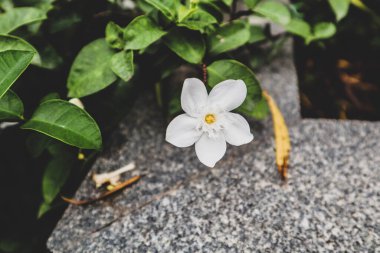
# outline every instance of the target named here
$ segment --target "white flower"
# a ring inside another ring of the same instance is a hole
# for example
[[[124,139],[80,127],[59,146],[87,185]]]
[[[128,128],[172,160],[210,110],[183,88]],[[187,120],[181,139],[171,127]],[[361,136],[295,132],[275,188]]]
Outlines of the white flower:
[[[226,151],[226,142],[232,145],[238,146],[249,143],[253,140],[253,136],[250,132],[250,128],[248,123],[241,115],[230,112],[240,106],[246,98],[247,90],[245,83],[241,80],[226,80],[216,85],[208,95],[205,85],[198,79],[194,78],[190,78],[185,80],[182,90],[181,99],[181,105],[185,113],[178,116],[171,121],[167,128],[166,135],[166,141],[178,147],[189,147],[195,143],[195,148],[196,154],[200,161],[207,166],[214,167],[215,163],[223,157]]]
[[[82,109],[84,109],[84,106],[80,99],[76,98],[73,98],[69,100],[70,103],[75,105]]]

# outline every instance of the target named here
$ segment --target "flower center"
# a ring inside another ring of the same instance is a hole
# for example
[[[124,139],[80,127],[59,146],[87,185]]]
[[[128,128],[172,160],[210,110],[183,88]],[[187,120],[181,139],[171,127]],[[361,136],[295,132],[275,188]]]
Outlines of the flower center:
[[[214,114],[207,114],[204,119],[207,124],[212,124],[216,122],[216,118]]]

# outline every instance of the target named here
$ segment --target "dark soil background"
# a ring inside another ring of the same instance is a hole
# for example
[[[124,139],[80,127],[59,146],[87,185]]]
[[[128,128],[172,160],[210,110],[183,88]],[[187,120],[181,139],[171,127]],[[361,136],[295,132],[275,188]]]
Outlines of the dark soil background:
[[[305,46],[303,41],[296,39],[295,44],[295,58],[299,79],[302,116],[306,118],[322,118],[355,119],[374,121],[380,120],[380,18],[380,1],[365,1],[374,13],[368,13],[351,5],[349,15],[339,23],[336,36],[329,40]],[[318,11],[331,19],[332,13]],[[313,20],[312,14],[316,12],[310,10],[308,19]],[[318,8],[324,7],[319,4]]]

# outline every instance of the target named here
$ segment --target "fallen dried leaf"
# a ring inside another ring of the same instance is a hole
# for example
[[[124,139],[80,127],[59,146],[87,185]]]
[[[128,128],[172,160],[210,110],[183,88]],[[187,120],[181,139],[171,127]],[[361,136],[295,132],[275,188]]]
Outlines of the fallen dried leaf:
[[[93,174],[92,178],[96,185],[96,188],[98,188],[105,184],[109,183],[110,184],[114,186],[117,186],[120,182],[119,183],[120,177],[120,175],[124,173],[132,170],[135,169],[135,164],[136,163],[132,162],[121,168],[111,172],[108,172],[100,174]]]
[[[111,195],[137,182],[141,177],[142,176],[135,176],[115,186],[114,187],[112,190],[107,191],[103,193],[99,196],[85,200],[79,200],[67,198],[62,196],[62,199],[66,202],[76,205],[84,205],[92,203],[105,198],[106,197]]]
[[[276,163],[279,173],[285,181],[287,178],[287,172],[289,161],[290,149],[291,151],[290,139],[288,129],[284,119],[280,110],[271,96],[265,91],[263,91],[263,95],[267,101],[272,115],[274,131],[275,138],[276,156]]]

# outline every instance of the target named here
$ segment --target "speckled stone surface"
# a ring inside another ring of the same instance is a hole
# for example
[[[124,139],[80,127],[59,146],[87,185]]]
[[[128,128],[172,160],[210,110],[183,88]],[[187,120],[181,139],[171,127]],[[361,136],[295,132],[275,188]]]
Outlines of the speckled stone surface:
[[[100,155],[88,176],[76,194],[76,199],[95,194],[94,184],[90,179],[90,173],[111,171],[131,161],[137,162],[138,170],[124,177],[142,173],[146,175],[139,183],[118,195],[85,207],[70,206],[67,210],[48,241],[48,248],[54,252],[380,252],[380,124],[354,121],[341,122],[332,120],[301,120],[299,115],[298,94],[294,68],[289,50],[258,75],[265,87],[275,98],[283,111],[290,128],[292,140],[291,166],[288,183],[283,183],[277,173],[274,163],[273,140],[270,119],[262,122],[250,122],[256,139],[250,144],[240,147],[229,146],[225,157],[211,170],[198,162],[193,147],[182,149],[174,147],[164,141],[165,126],[158,111],[151,102],[149,107],[141,101],[115,132],[104,152]]]

